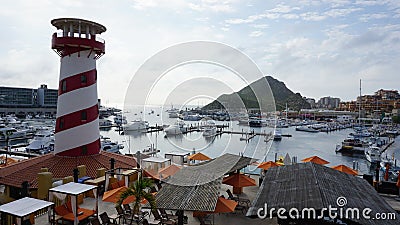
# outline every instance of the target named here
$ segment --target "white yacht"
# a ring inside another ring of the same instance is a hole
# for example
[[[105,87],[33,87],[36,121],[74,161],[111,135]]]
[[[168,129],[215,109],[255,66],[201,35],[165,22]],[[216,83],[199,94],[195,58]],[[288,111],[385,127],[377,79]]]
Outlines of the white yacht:
[[[311,128],[313,127],[307,126],[299,126],[294,129],[297,131],[301,131],[314,133],[318,133],[319,131],[315,129]]]
[[[101,150],[114,153],[120,153],[120,149],[122,149],[125,147],[121,144],[119,144],[116,140],[115,142],[110,140],[109,138],[105,137],[101,137]]]
[[[370,146],[365,152],[366,159],[371,163],[377,163],[381,161],[381,152],[379,147],[374,146]]]
[[[168,135],[179,135],[187,131],[187,127],[184,121],[180,120],[178,120],[178,121],[166,128],[164,130],[167,136]]]
[[[35,134],[33,139],[31,140],[29,144],[26,148],[26,151],[31,152],[41,153],[42,154],[47,153],[53,150],[54,148],[54,133],[53,133],[49,131],[42,130]]]
[[[148,129],[149,127],[149,125],[147,121],[139,120],[134,120],[127,124],[123,125],[123,130],[130,131],[144,131]]]
[[[215,122],[216,121],[211,120],[207,120],[205,125],[203,127],[203,136],[207,137],[211,137],[215,136],[217,132],[217,128]]]
[[[5,138],[8,134],[8,138],[11,139],[22,139],[27,137],[27,134],[25,130],[18,130],[14,128],[10,127],[3,127],[5,128],[0,128],[0,140],[4,141],[7,138]]]

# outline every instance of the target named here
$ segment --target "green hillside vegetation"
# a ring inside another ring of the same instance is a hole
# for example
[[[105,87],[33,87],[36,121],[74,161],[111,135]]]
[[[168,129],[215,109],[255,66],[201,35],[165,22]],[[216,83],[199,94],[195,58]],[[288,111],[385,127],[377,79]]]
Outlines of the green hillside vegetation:
[[[238,92],[230,94],[225,94],[220,96],[216,100],[209,104],[203,107],[206,109],[216,109],[224,107],[227,108],[237,108],[244,105],[247,108],[259,108],[260,103],[263,109],[264,108],[274,103],[269,96],[274,95],[276,110],[284,110],[287,103],[289,109],[298,111],[298,110],[302,109],[310,108],[310,104],[306,102],[303,98],[300,93],[294,93],[286,87],[284,83],[270,76],[267,76],[256,81],[245,87]],[[272,93],[269,91],[265,83],[265,78],[268,83],[271,89]],[[259,100],[259,102],[254,94],[257,93]]]

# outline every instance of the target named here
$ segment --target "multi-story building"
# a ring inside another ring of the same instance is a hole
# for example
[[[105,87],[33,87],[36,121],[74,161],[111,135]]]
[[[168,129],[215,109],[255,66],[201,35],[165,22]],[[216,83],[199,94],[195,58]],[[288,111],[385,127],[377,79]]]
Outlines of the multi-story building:
[[[305,98],[304,96],[305,101],[309,103],[311,107],[311,108],[315,108],[316,107],[316,103],[315,99],[311,98]]]
[[[338,107],[339,107],[340,102],[340,98],[336,98],[328,96],[329,97],[325,97],[319,98],[321,99],[317,102],[317,106],[320,108],[323,108],[334,109]]]
[[[367,113],[371,114],[375,112],[388,113],[392,112],[392,110],[400,108],[400,96],[397,90],[386,90],[380,89],[373,94],[375,95],[366,95],[359,97],[358,96],[356,101],[345,102],[341,102],[338,109],[340,110],[355,111],[359,111],[359,109],[365,110]]]
[[[57,106],[58,90],[56,89],[48,89],[46,85],[42,85],[37,89],[28,88],[8,87],[0,87],[0,114],[6,114],[10,113],[19,114],[42,114],[55,115],[56,110]]]

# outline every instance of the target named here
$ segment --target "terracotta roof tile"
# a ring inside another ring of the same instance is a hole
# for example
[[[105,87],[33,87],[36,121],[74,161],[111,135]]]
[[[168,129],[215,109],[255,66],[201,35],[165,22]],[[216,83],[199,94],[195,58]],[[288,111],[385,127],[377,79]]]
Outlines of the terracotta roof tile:
[[[38,185],[37,180],[37,175],[43,167],[48,168],[49,172],[53,172],[53,178],[61,178],[73,175],[73,169],[80,165],[86,165],[87,176],[96,177],[97,173],[97,169],[102,168],[110,169],[110,159],[115,158],[115,168],[129,168],[136,167],[136,161],[134,157],[101,151],[99,154],[89,156],[75,157],[58,156],[53,154],[49,154],[29,159],[4,167],[0,169],[0,184],[3,184],[16,187],[20,187],[23,181],[28,181],[31,188],[37,188]]]

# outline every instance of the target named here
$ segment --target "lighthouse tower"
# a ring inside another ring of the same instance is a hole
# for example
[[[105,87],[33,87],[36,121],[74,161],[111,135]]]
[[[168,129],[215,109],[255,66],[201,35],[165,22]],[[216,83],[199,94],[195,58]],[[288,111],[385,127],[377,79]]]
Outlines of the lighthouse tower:
[[[91,21],[73,18],[61,18],[52,20],[51,24],[61,31],[54,33],[52,39],[52,48],[61,58],[58,94],[58,99],[55,134],[55,146],[54,153],[60,156],[68,156],[72,157],[92,155],[100,153],[100,143],[99,124],[98,117],[99,113],[98,106],[96,60],[102,56],[105,52],[105,42],[97,36],[106,31],[105,26]]]

